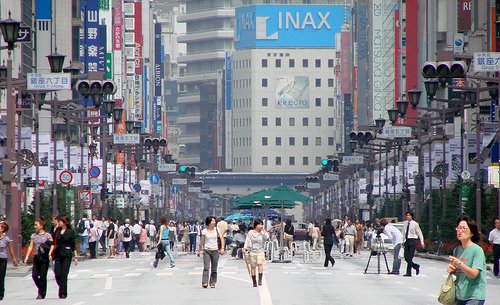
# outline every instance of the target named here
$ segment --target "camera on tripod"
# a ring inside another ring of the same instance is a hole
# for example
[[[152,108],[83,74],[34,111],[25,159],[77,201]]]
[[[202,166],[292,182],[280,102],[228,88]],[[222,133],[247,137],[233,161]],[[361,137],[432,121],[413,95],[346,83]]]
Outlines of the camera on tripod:
[[[377,237],[380,237],[382,232],[383,232],[383,230],[380,224],[378,223],[377,222],[374,226],[374,232],[375,232]]]

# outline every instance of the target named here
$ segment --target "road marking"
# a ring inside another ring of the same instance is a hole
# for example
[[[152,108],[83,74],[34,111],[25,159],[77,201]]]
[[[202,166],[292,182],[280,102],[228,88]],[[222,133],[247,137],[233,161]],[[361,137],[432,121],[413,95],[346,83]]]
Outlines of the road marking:
[[[107,290],[111,290],[112,288],[112,277],[106,277],[105,285],[104,289]]]
[[[221,271],[220,274],[237,274],[237,272],[231,271]]]
[[[394,281],[394,283],[402,285],[403,283],[399,281]]]
[[[169,272],[171,273],[156,273],[156,276],[164,276],[173,275],[173,273]]]
[[[415,291],[419,291],[421,289],[414,287],[409,288]]]
[[[118,272],[122,270],[123,269],[107,269],[104,271],[109,272]]]
[[[136,277],[141,275],[144,273],[127,273],[122,276],[126,277]]]
[[[347,273],[348,275],[353,276],[361,276],[365,274],[363,273]],[[327,273],[330,274],[332,273]]]
[[[282,266],[282,269],[293,269],[294,270],[298,268],[294,266],[293,266]]]
[[[253,283],[249,280],[247,280],[231,276],[223,274],[221,274],[221,276],[227,278],[240,281],[247,283]]]
[[[331,272],[315,272],[316,275],[330,275],[333,273]],[[354,275],[359,275],[357,274],[356,274]]]
[[[239,267],[233,266],[225,266],[224,269],[231,269],[232,270],[239,269]]]
[[[272,300],[270,292],[268,287],[267,284],[266,278],[263,278],[262,286],[259,286],[260,301],[260,305],[272,305]]]
[[[188,275],[202,275],[202,272],[188,272]]]
[[[77,269],[76,272],[91,272],[91,270],[87,269]]]
[[[148,271],[151,269],[149,268],[138,268],[133,270],[137,271]]]
[[[111,274],[95,274],[90,277],[92,278],[105,278],[109,276]]]
[[[201,270],[205,267],[195,267],[192,269],[197,270]]]
[[[439,297],[436,295],[432,294],[428,294],[428,296],[432,297],[432,298],[436,299]]]
[[[86,303],[87,302],[78,302],[76,303],[72,304],[74,305],[82,305]]]
[[[67,277],[70,279],[74,279],[78,277],[78,275],[76,274],[71,274]]]
[[[98,297],[104,295],[104,293],[98,293],[93,295],[94,297]]]

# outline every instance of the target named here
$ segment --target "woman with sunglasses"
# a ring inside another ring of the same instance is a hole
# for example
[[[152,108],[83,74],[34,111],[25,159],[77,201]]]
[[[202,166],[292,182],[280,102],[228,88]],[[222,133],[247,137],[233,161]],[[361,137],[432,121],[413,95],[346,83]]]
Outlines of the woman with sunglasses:
[[[480,233],[477,224],[470,218],[466,216],[457,219],[456,236],[460,243],[454,250],[452,256],[449,256],[449,263],[446,272],[456,274],[456,279],[455,283],[456,289],[456,305],[481,305],[485,303],[486,285],[486,263],[483,249],[477,244],[480,240]]]

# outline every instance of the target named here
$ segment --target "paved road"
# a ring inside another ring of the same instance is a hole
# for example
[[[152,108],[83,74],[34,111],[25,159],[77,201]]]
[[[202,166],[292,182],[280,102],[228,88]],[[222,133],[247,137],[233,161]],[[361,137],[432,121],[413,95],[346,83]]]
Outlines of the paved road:
[[[436,304],[438,290],[445,277],[446,262],[421,258],[415,260],[423,266],[420,275],[409,278],[376,273],[376,259],[371,262],[367,274],[363,274],[368,258],[367,252],[359,256],[343,259],[337,258],[336,268],[324,268],[321,263],[306,263],[294,262],[286,264],[268,263],[265,268],[264,283],[260,288],[251,288],[251,280],[242,261],[229,259],[226,254],[220,261],[219,280],[215,289],[202,289],[201,284],[202,261],[194,255],[184,255],[178,257],[175,268],[169,268],[167,261],[162,261],[156,270],[149,265],[153,258],[153,253],[142,253],[134,252],[129,260],[124,258],[88,260],[71,267],[68,299],[60,301],[57,297],[57,285],[49,270],[48,294],[44,304],[133,304],[162,302],[166,303],[185,304],[294,305],[353,304]],[[36,290],[29,274],[16,274],[10,273],[6,280],[6,296],[3,303],[20,304],[31,304],[35,302]],[[488,280],[487,304],[497,304],[500,299],[500,279],[494,278],[489,273]],[[392,261],[392,256],[388,255],[389,265]],[[384,265],[382,271],[386,271]]]

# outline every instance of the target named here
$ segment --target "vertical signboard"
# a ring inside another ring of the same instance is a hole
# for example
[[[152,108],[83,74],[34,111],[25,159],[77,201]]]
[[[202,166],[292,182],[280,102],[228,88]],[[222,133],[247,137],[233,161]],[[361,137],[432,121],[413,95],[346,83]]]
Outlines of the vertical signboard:
[[[222,157],[223,128],[222,123],[223,125],[223,118],[224,114],[223,107],[223,84],[224,74],[222,70],[217,70],[217,93],[216,114],[217,118],[216,121],[217,131],[216,135],[217,145],[217,155],[218,159]]]
[[[135,34],[135,43],[134,58],[135,74],[142,74],[143,65],[142,62],[142,49],[143,45],[142,26],[142,4],[140,1],[134,3],[135,8],[134,12]]]
[[[353,107],[352,108],[351,94],[344,94],[344,135],[349,135],[349,134],[354,128]],[[349,140],[350,140],[348,136],[344,136],[344,149],[345,151],[349,147]]]
[[[162,34],[161,36],[162,27],[162,23],[154,23],[154,56],[155,60],[154,67],[154,102],[152,112],[153,116],[152,119],[152,127],[156,134],[161,135],[162,131],[161,116],[162,108],[161,110],[162,102],[162,86],[163,72],[162,53],[161,42]]]
[[[471,30],[471,26],[472,22],[471,13],[472,1],[470,0],[458,0],[457,3],[457,31],[460,32],[467,32]]]
[[[418,1],[406,1],[406,24],[403,32],[406,36],[405,44],[403,47],[406,59],[406,92],[414,88],[419,88],[419,81],[418,77],[420,73],[418,65],[419,65],[419,61],[414,59],[419,58],[419,50],[421,47],[419,43],[419,21],[417,11],[418,13]],[[418,116],[417,110],[410,107],[408,107],[407,114],[408,118],[404,120],[406,124],[414,124],[416,121],[410,118]]]
[[[99,34],[99,5],[98,1],[80,1],[81,15],[83,19],[83,27],[80,31],[80,60],[84,65],[84,71],[85,73],[98,71],[99,57],[99,49],[101,45]]]
[[[225,169],[232,169],[232,148],[231,144],[232,140],[232,129],[231,125],[232,119],[232,66],[231,60],[232,56],[229,52],[226,52],[225,69]]]
[[[106,70],[106,51],[107,47],[106,44],[107,42],[106,25],[99,25],[99,36],[98,34],[99,39],[98,58],[98,71],[105,72]]]
[[[399,99],[400,95],[400,69],[399,71],[400,65],[400,30],[399,11],[397,8],[394,12],[394,44],[395,48],[394,55],[394,64],[395,82],[394,99],[395,101]]]
[[[371,80],[373,108],[373,118],[380,118],[378,117],[387,118],[386,104],[388,102],[385,100],[383,90],[384,79],[383,50],[385,50],[383,23],[384,19],[383,0],[373,0],[372,9],[372,46],[371,50],[372,74]]]
[[[368,76],[368,68],[367,64],[368,50],[367,25],[368,18],[367,13],[367,1],[359,1],[356,5],[357,15],[355,13],[357,25],[356,29],[357,31],[357,76],[356,74],[357,84],[356,88],[357,92],[358,109],[357,118],[357,123],[361,125],[369,125],[368,120],[368,94],[367,90]]]

